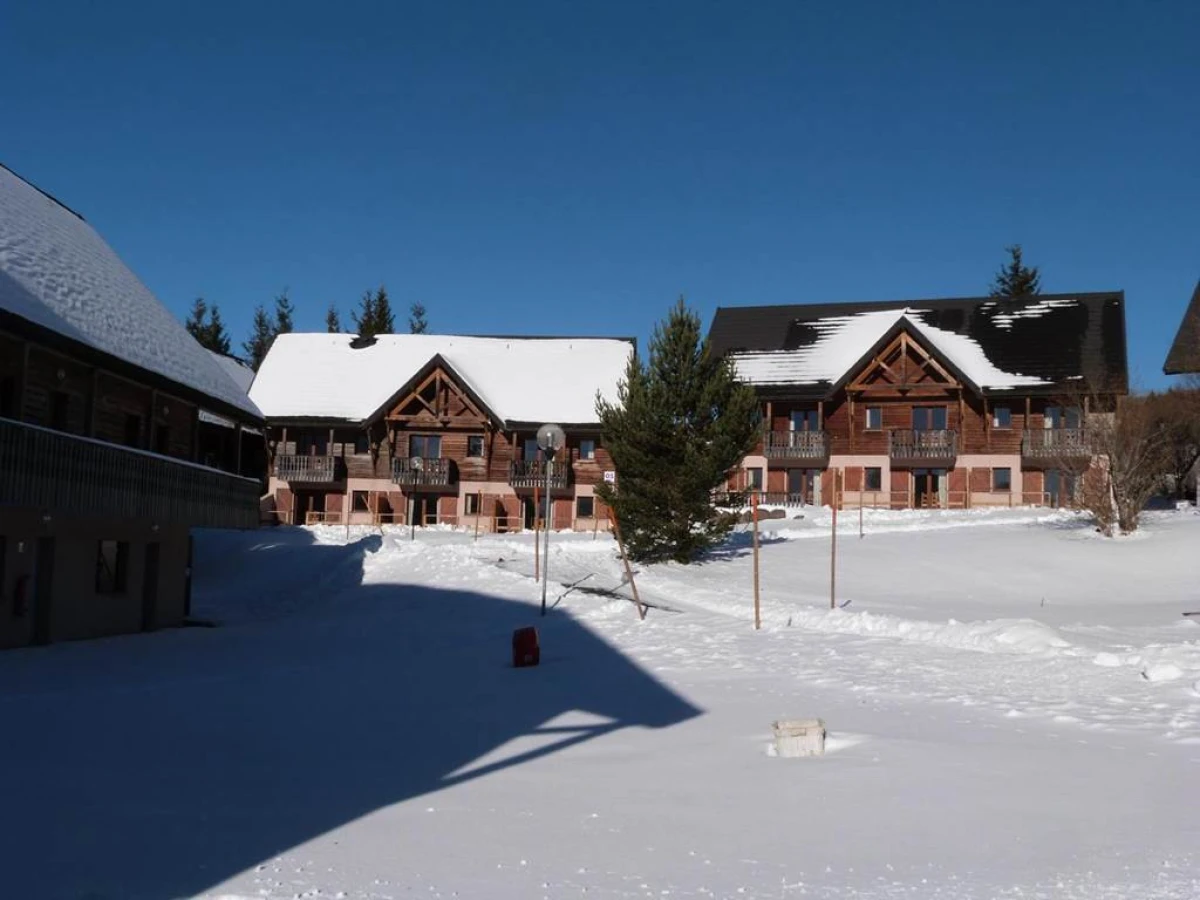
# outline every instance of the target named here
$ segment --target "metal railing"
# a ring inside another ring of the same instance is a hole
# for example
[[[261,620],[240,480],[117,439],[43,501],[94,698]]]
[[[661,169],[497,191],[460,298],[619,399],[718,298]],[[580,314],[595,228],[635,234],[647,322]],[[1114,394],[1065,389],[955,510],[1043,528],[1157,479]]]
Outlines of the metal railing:
[[[923,430],[906,429],[889,431],[889,454],[891,458],[912,460],[931,459],[943,459],[954,457],[957,451],[957,433],[953,430]]]
[[[545,462],[536,460],[522,460],[510,463],[509,472],[509,484],[515,488],[532,488],[537,487],[544,488],[546,484]],[[550,467],[549,484],[550,490],[566,488],[568,483],[568,474],[570,466],[560,462],[551,462]]]
[[[764,434],[764,455],[768,458],[824,458],[828,456],[828,442],[824,431],[769,431]]]
[[[1022,456],[1032,458],[1091,457],[1092,451],[1088,436],[1083,428],[1051,428],[1049,429],[1028,429],[1022,435]]]
[[[327,455],[276,455],[274,463],[275,477],[281,480],[292,482],[322,483],[335,481],[337,458]]]
[[[392,460],[392,481],[399,485],[416,486],[446,486],[451,483],[453,474],[452,461],[447,458],[422,457],[418,463],[409,458],[397,458]]]
[[[144,518],[157,522],[216,528],[252,528],[258,526],[260,482],[173,458],[55,431],[7,419],[0,419],[0,505],[17,505],[41,508],[51,515],[57,512],[103,517]]]

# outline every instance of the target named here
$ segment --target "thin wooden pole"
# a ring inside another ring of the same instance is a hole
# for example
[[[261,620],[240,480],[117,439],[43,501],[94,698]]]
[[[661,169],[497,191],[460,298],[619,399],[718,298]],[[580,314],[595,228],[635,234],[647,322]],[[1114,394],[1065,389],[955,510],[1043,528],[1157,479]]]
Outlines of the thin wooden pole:
[[[863,510],[864,506],[863,497],[863,492],[860,491],[859,520],[859,533],[860,539],[864,538],[864,515]]]
[[[836,551],[837,547],[838,475],[838,470],[834,468],[832,491],[833,496],[832,511],[831,542],[830,591],[830,609],[836,609]]]
[[[625,548],[617,519],[609,506],[607,513],[617,539],[618,545],[622,558],[627,579],[630,584],[636,606],[641,620],[645,619],[648,609],[641,603],[633,573]]]
[[[535,582],[540,581],[540,541],[539,537],[540,533],[539,506],[539,490],[535,483],[533,491],[534,504],[535,540]]]
[[[475,518],[474,539],[477,542],[479,535],[480,520],[483,515],[483,492],[479,491],[477,494],[477,509]]]
[[[758,499],[757,494],[751,494],[751,501],[753,530],[753,580],[754,602],[754,615],[755,629],[759,630],[761,626],[760,593],[760,571]]]

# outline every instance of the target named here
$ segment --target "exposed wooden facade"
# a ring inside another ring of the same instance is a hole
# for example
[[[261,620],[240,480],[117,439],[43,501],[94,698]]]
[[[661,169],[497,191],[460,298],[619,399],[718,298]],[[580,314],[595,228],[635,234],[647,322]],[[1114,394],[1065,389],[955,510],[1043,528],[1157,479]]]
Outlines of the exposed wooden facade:
[[[461,525],[486,531],[524,529],[543,517],[547,467],[535,445],[538,423],[500,422],[450,368],[436,358],[369,420],[357,423],[341,420],[269,419],[267,437],[275,518],[282,523],[401,523]],[[564,425],[569,443],[550,466],[549,483],[554,528],[607,529],[607,518],[594,488],[614,466],[601,442],[597,425]]]
[[[836,478],[838,503],[894,508],[1035,505],[1071,505],[1081,474],[1094,462],[1086,433],[1088,418],[1103,413],[1087,407],[1089,402],[1112,403],[1113,394],[1082,397],[1077,390],[1051,385],[1021,390],[981,391],[953,371],[918,335],[904,328],[828,392],[805,386],[774,385],[757,388],[762,400],[763,438],[726,486],[737,495],[757,490],[765,501],[793,505],[831,502]]]

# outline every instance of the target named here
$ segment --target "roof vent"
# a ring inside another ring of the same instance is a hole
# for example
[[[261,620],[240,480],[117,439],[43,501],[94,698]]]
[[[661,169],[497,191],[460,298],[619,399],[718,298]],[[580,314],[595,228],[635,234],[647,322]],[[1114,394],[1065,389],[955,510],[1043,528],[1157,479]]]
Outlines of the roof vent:
[[[349,346],[353,349],[364,349],[372,346],[378,341],[374,335],[356,335],[351,341]]]

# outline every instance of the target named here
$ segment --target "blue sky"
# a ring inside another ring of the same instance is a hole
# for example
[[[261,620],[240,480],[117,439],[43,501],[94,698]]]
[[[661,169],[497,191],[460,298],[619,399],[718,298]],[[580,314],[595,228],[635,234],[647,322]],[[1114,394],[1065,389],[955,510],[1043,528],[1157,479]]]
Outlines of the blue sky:
[[[680,293],[709,321],[715,306],[984,294],[1008,243],[1021,242],[1049,292],[1125,289],[1132,375],[1144,387],[1162,386],[1161,364],[1200,270],[1200,3],[995,3],[621,2],[84,4],[46,1],[0,12],[0,79],[6,85],[0,160],[82,212],[162,300],[181,315],[196,295],[217,303],[239,344],[255,307],[289,286],[301,328],[320,329],[330,301],[347,313],[366,289],[385,282],[397,307],[421,300],[436,331],[635,335],[642,341]]]

